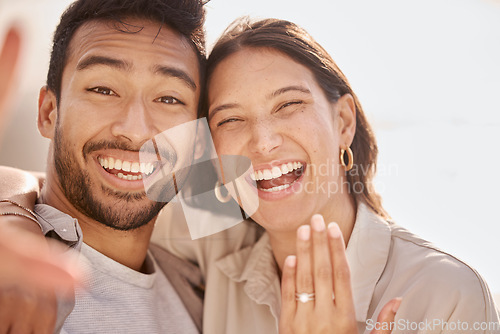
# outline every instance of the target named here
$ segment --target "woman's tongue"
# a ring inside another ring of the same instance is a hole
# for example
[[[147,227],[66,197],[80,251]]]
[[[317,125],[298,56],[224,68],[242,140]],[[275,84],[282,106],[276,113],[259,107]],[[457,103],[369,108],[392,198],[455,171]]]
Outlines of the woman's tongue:
[[[280,177],[269,180],[265,180],[257,181],[257,184],[258,188],[270,189],[271,188],[289,184],[295,181],[300,175],[295,175],[297,174],[292,172],[283,175]]]

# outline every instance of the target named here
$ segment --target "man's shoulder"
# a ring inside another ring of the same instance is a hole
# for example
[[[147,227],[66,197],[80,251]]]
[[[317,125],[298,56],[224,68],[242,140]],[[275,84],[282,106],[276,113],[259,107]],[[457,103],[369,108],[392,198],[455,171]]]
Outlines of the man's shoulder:
[[[65,244],[69,247],[77,250],[81,249],[83,238],[83,233],[77,220],[69,215],[49,205],[43,204],[36,204],[34,210],[35,214],[45,236],[59,241]]]
[[[183,275],[192,276],[199,273],[199,267],[189,261],[180,258],[176,256],[164,248],[154,243],[150,243],[149,248],[150,251],[155,260],[163,271],[176,271]]]
[[[153,243],[150,243],[149,249],[158,266],[164,274],[177,293],[197,327],[201,331],[203,309],[204,287],[202,274],[200,268],[194,264],[186,260],[179,258],[163,248]]]

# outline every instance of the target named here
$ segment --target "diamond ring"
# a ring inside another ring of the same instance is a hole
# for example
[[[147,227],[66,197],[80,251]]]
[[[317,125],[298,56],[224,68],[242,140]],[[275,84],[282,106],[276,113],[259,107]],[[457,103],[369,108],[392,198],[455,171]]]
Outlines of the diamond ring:
[[[296,296],[296,300],[301,302],[304,303],[308,302],[309,301],[314,301],[315,299],[315,293],[296,293],[295,296]]]

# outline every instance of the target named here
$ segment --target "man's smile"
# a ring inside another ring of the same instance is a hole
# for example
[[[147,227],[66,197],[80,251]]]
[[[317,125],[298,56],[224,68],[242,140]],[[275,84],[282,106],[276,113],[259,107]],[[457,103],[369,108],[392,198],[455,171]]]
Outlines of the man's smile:
[[[109,173],[117,176],[118,178],[131,181],[132,180],[142,180],[143,176],[147,177],[153,173],[155,169],[155,163],[147,162],[129,161],[111,157],[107,156],[99,156],[98,161],[105,170]]]

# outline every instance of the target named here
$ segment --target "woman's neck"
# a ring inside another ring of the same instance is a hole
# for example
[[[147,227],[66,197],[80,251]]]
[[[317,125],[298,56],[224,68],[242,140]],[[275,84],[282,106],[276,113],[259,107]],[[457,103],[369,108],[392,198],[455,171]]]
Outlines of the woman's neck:
[[[350,196],[343,196],[341,200],[331,204],[330,208],[321,213],[324,217],[326,223],[335,222],[339,225],[346,245],[346,248],[356,221],[356,211],[357,209],[355,200]],[[296,255],[296,239],[298,226],[311,223],[308,220],[299,224],[290,224],[296,228],[284,231],[267,231],[270,238],[270,242],[275,259],[281,273],[283,269],[284,262],[287,256],[292,255]]]

